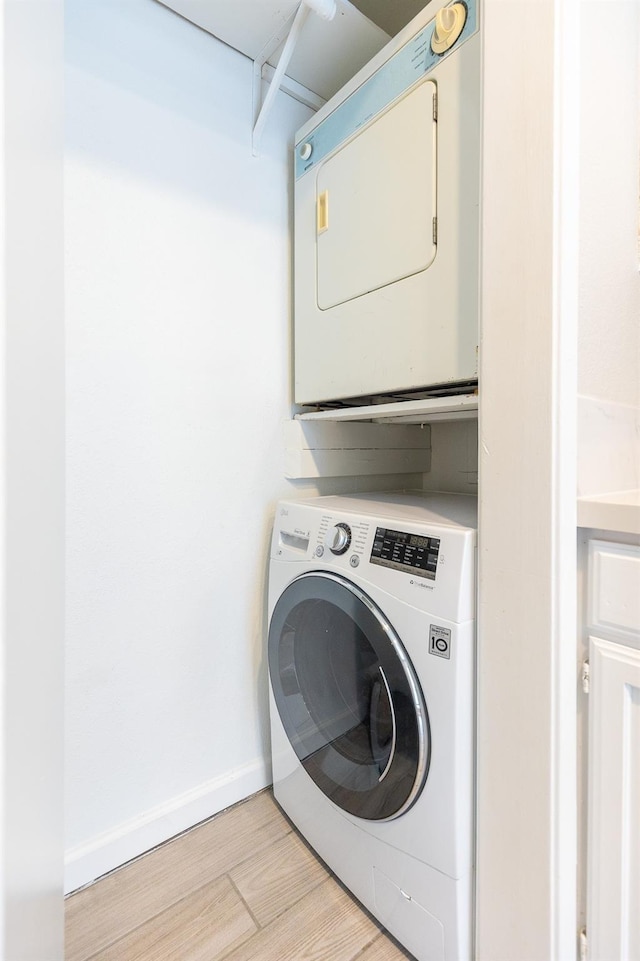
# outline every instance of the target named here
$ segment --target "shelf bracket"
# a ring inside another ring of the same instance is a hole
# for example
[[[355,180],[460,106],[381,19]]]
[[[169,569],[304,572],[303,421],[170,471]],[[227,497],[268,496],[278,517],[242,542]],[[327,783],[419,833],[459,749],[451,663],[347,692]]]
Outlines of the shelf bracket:
[[[252,154],[257,157],[263,129],[277,93],[283,84],[284,76],[309,13],[313,11],[323,19],[330,20],[336,15],[336,0],[303,0],[298,7],[264,101],[262,103],[262,77],[263,69],[268,59],[278,47],[282,40],[281,35],[276,35],[254,62],[253,75],[254,123],[252,135]]]

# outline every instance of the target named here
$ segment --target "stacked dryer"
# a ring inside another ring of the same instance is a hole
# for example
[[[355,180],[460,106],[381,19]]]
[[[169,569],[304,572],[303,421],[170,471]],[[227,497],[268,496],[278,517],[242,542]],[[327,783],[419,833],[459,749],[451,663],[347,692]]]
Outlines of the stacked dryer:
[[[477,385],[478,313],[480,63],[478,0],[441,4],[432,2],[297,133],[295,149],[295,401],[307,404],[410,392],[461,392]]]

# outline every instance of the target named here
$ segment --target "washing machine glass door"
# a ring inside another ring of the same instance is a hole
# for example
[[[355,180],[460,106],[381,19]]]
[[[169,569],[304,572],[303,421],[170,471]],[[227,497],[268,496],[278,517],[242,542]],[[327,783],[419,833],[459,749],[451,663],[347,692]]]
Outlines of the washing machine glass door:
[[[285,731],[301,763],[320,789],[338,806],[356,816],[371,820],[384,820],[399,816],[413,804],[427,779],[430,751],[428,714],[420,686],[405,649],[389,621],[365,593],[349,581],[334,574],[320,572],[301,575],[286,588],[275,606],[269,629],[269,668],[274,697]]]

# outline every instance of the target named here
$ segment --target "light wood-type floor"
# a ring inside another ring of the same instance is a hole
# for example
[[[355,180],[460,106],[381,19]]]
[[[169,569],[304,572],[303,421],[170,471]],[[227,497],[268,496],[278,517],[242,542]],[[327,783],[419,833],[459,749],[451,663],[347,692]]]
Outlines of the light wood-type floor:
[[[272,961],[404,961],[413,957],[401,949],[343,888],[315,856],[280,811],[270,792],[265,790],[66,898],[66,961]]]

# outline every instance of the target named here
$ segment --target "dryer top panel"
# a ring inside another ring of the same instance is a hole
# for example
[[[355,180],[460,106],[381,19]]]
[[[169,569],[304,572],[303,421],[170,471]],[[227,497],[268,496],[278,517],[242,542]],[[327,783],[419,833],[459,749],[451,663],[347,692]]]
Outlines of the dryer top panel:
[[[384,110],[414,84],[432,71],[444,59],[456,53],[463,43],[478,30],[477,0],[466,0],[467,14],[463,29],[455,44],[442,54],[435,53],[432,48],[432,39],[435,27],[435,17],[420,29],[367,78],[366,74],[370,67],[365,67],[355,79],[363,75],[360,85],[348,96],[338,93],[321,111],[323,117],[330,108],[330,113],[310,131],[313,121],[301,129],[296,138],[295,161],[295,175],[297,180]]]

